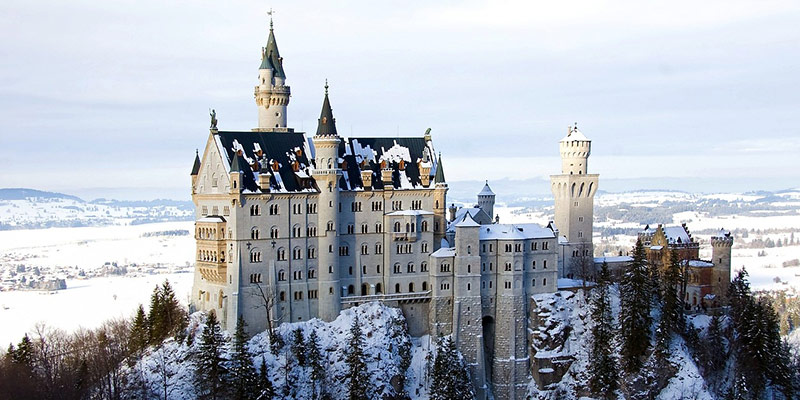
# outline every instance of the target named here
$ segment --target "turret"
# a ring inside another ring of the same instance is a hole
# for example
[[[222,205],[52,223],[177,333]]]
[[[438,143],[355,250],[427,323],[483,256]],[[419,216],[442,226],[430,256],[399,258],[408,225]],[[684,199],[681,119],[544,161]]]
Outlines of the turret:
[[[568,127],[568,134],[559,142],[560,153],[562,161],[562,174],[575,174],[577,175],[586,174],[588,169],[588,158],[591,152],[591,141],[579,131],[576,125]]]
[[[484,187],[477,195],[478,199],[478,204],[479,208],[483,210],[491,219],[494,219],[493,209],[495,201],[495,193],[491,189],[488,184],[488,180],[487,180]]]
[[[286,76],[282,64],[283,58],[280,56],[274,34],[272,20],[270,20],[270,30],[266,47],[262,47],[261,62],[259,69],[259,80],[254,90],[255,100],[258,107],[258,130],[273,130],[277,128],[286,128],[287,122],[286,112],[290,97],[290,87],[285,84]]]
[[[440,248],[442,240],[445,238],[445,232],[447,228],[446,201],[448,186],[445,180],[441,155],[440,153],[435,166],[436,170],[434,180],[434,250]]]
[[[328,86],[326,81],[324,100],[316,134],[312,139],[315,150],[315,167],[312,173],[320,191],[318,205],[319,227],[326,227],[319,237],[319,273],[318,284],[319,298],[318,305],[320,318],[325,321],[332,321],[337,317],[341,308],[341,290],[339,276],[339,260],[338,256],[339,240],[338,234],[339,180],[342,174],[338,161],[338,151],[341,140],[337,133],[334,119],[328,95]]]
[[[246,161],[239,155],[234,153],[233,158],[231,162],[230,177],[230,193],[241,193],[243,166],[247,165]]]
[[[720,300],[725,299],[730,281],[731,269],[731,257],[733,241],[733,237],[730,232],[722,230],[716,235],[711,237],[712,253],[712,260],[714,272],[714,277],[713,284],[715,288],[714,292]]]
[[[192,195],[196,192],[196,184],[197,178],[201,164],[201,162],[199,157],[199,153],[196,149],[196,155],[191,172]]]

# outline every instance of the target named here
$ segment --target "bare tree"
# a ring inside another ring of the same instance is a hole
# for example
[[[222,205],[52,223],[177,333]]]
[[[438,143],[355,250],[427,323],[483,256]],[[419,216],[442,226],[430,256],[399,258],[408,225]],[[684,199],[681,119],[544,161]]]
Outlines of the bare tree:
[[[572,257],[570,264],[571,270],[578,274],[578,278],[582,280],[582,288],[586,290],[586,281],[593,281],[595,276],[595,270],[594,257],[591,253],[591,245],[581,243],[574,247],[575,251],[577,251],[577,255]]]
[[[271,341],[275,338],[275,334],[273,322],[280,322],[282,318],[274,319],[274,308],[277,300],[274,291],[272,287],[258,282],[251,284],[250,294],[260,298],[260,304],[255,307],[264,309],[269,336]]]

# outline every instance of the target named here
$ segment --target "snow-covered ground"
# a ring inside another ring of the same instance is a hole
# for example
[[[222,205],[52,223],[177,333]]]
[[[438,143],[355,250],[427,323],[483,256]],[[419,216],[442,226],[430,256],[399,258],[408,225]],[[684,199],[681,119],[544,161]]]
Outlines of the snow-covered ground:
[[[108,277],[83,280],[67,280],[67,289],[53,292],[31,291],[14,291],[0,292],[0,346],[6,347],[11,342],[16,343],[39,322],[45,322],[47,326],[63,329],[69,332],[81,327],[90,328],[98,327],[105,320],[122,317],[128,318],[132,316],[138,304],[142,304],[147,308],[153,288],[168,279],[173,287],[179,300],[187,304],[193,277],[191,270],[186,273],[163,274],[134,277]]]

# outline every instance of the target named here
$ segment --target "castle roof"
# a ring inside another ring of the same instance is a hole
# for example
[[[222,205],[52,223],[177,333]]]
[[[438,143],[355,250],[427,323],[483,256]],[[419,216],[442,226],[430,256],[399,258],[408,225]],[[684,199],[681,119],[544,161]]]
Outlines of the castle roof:
[[[448,227],[447,231],[454,231],[455,223],[457,221],[461,221],[464,217],[467,214],[475,221],[481,224],[491,224],[492,220],[490,216],[484,211],[480,208],[476,207],[462,207],[457,210],[455,217]]]
[[[521,240],[532,239],[555,238],[553,231],[546,227],[543,227],[536,224],[493,224],[491,225],[483,225],[480,230],[480,240]]]
[[[577,125],[569,128],[568,133],[565,137],[561,139],[561,142],[580,141],[589,141],[589,139],[578,129]]]
[[[198,174],[201,164],[198,151],[197,153],[196,151],[196,156],[194,162],[190,175],[194,176]]]
[[[441,154],[439,154],[438,159],[436,165],[436,171],[435,176],[434,183],[445,183],[445,179],[444,175],[443,166],[441,158]]]
[[[236,152],[242,150],[242,159],[238,161],[242,167],[248,164],[252,168],[242,168],[242,188],[254,192],[260,191],[257,184],[259,171],[269,170],[270,176],[270,190],[280,192],[292,192],[314,190],[314,181],[310,174],[314,167],[312,160],[313,142],[307,141],[305,134],[300,132],[221,131],[214,135],[220,152],[230,166],[234,163]],[[344,138],[339,145],[339,162],[344,174],[340,181],[340,190],[363,190],[362,171],[372,171],[372,189],[384,189],[384,184],[381,179],[381,168],[392,169],[392,184],[394,189],[423,189],[418,161],[424,158],[425,149],[428,148],[428,153],[433,153],[430,143],[425,141],[423,137],[404,137],[400,138],[382,137],[380,138]]]
[[[330,103],[328,93],[328,86],[326,81],[325,90],[325,94],[322,108],[319,120],[318,121],[318,126],[316,134],[318,136],[337,136],[337,132],[331,106]]]
[[[274,69],[273,76],[277,77],[286,78],[282,63],[282,59],[280,56],[277,45],[272,26],[270,26],[270,30],[267,45],[262,56],[262,63],[259,69]]]
[[[480,227],[481,225],[476,222],[471,217],[467,212],[459,222],[455,223],[455,227],[457,228],[464,227]]]
[[[478,194],[478,196],[485,196],[489,195],[494,196],[495,194],[491,189],[488,184],[488,180],[487,180],[484,187],[483,188]]]

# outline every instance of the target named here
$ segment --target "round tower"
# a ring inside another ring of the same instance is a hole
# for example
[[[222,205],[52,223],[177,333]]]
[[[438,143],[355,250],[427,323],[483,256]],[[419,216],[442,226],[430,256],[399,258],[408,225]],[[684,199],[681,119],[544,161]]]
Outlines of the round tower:
[[[274,34],[272,20],[270,20],[270,31],[266,47],[262,48],[261,63],[259,70],[258,82],[254,91],[255,101],[258,107],[258,130],[269,130],[277,128],[287,128],[287,117],[286,113],[290,97],[290,87],[285,84],[286,77],[282,64],[283,58],[280,56]]]
[[[490,220],[494,220],[495,216],[494,217],[493,209],[495,202],[495,193],[491,189],[488,184],[488,180],[487,180],[484,187],[477,195],[479,208],[483,210],[490,218]]]
[[[576,124],[568,128],[568,134],[560,141],[559,146],[562,163],[562,174],[567,174],[582,175],[587,173],[588,167],[588,160],[591,150],[591,141],[579,131]]]
[[[325,321],[332,321],[337,317],[341,309],[341,290],[339,276],[339,259],[338,255],[339,241],[338,231],[339,183],[342,173],[338,163],[338,151],[341,140],[337,133],[328,96],[328,86],[326,82],[325,89],[325,95],[316,135],[312,138],[315,150],[314,159],[315,168],[312,173],[319,189],[318,206],[318,226],[324,230],[319,237],[318,277],[318,317]]]
[[[714,293],[720,301],[725,299],[728,291],[728,287],[731,279],[731,258],[733,241],[733,237],[730,232],[722,230],[716,235],[711,237],[712,253]]]

